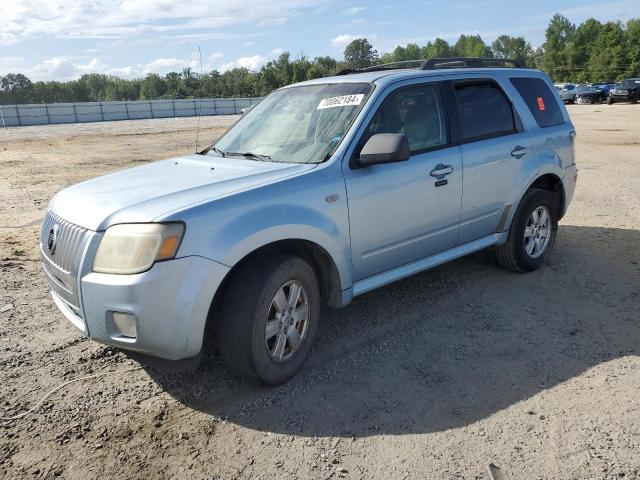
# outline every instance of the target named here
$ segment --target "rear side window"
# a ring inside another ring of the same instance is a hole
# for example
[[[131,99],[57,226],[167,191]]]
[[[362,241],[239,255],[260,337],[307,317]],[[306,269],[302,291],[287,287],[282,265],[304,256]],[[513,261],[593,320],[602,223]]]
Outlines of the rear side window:
[[[510,134],[516,132],[514,113],[511,105],[500,88],[492,82],[475,82],[471,84],[464,83],[455,85],[456,102],[461,125],[463,141],[470,141]]]
[[[544,128],[564,123],[564,118],[555,96],[551,91],[545,81],[539,78],[514,77],[509,79],[524,100],[533,116],[538,126]]]

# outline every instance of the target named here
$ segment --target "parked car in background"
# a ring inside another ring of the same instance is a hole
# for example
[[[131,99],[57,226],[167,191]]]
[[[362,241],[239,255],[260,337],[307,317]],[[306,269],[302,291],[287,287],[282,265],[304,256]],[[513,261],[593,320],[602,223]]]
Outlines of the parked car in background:
[[[311,350],[325,304],[337,307],[348,305],[355,296],[493,245],[500,265],[520,273],[538,270],[552,252],[560,220],[571,202],[577,178],[574,143],[575,131],[568,113],[543,72],[520,68],[493,68],[498,61],[478,59],[427,61],[418,69],[395,69],[386,65],[308,81],[278,89],[245,114],[218,142],[198,154],[154,162],[80,183],[58,193],[51,201],[41,228],[40,245],[44,270],[56,306],[81,333],[99,342],[170,360],[198,359],[204,346],[205,330],[217,339],[223,361],[233,374],[272,385],[284,383],[299,370]],[[545,303],[532,291],[536,309]]]
[[[603,89],[592,86],[583,85],[576,88],[576,94],[574,98],[574,102],[578,104],[600,104],[608,99],[608,93],[603,90]]]
[[[576,92],[576,88],[577,88],[575,84],[567,83],[562,83],[556,84],[554,86],[564,103],[574,103]]]
[[[634,104],[637,103],[640,98],[640,78],[629,78],[616,85],[610,92],[607,103],[611,104],[619,102],[630,102]]]
[[[610,93],[611,87],[612,89],[615,84],[614,83],[600,82],[596,82],[598,83],[593,83],[589,85],[592,86],[597,89],[602,91],[605,95],[605,100],[609,98],[608,97]]]

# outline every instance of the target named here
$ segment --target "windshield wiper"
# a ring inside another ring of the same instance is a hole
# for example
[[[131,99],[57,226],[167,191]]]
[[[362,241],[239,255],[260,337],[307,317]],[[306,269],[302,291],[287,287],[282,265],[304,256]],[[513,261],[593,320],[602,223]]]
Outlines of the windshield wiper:
[[[272,158],[268,155],[263,155],[251,152],[226,152],[226,156],[242,156],[246,158],[249,158],[261,161],[268,161]]]
[[[211,150],[212,150],[222,156],[222,157],[226,157],[227,153],[219,149],[214,145],[213,145],[208,149]]]

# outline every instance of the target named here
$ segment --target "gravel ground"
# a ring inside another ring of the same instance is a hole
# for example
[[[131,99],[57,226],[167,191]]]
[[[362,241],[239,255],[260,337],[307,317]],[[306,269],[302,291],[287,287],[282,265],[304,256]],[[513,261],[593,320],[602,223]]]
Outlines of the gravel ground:
[[[217,478],[480,479],[492,461],[513,479],[638,479],[640,471],[640,105],[569,106],[578,133],[577,150],[580,174],[574,201],[560,226],[556,249],[547,266],[526,276],[499,269],[489,252],[481,252],[363,296],[343,310],[325,310],[312,356],[296,379],[279,388],[260,388],[229,377],[218,360],[209,354],[196,372],[182,373],[144,369],[120,372],[139,365],[118,350],[83,339],[55,308],[45,286],[37,251],[38,226],[50,197],[64,186],[108,172],[194,150],[196,119],[173,119],[0,129],[0,384],[0,415],[15,415],[34,405],[43,394],[64,381],[103,372],[116,372],[109,376],[72,383],[53,394],[34,413],[14,422],[0,422],[0,478]],[[211,139],[223,132],[235,118],[202,118],[200,138]]]

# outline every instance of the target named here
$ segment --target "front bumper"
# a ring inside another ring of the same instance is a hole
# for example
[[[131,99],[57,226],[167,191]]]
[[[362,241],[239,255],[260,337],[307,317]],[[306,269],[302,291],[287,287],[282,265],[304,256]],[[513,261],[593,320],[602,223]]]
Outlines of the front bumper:
[[[169,360],[180,360],[194,357],[200,354],[208,312],[214,295],[230,268],[202,257],[191,256],[157,263],[148,272],[132,275],[116,275],[88,272],[79,281],[81,296],[81,312],[77,315],[56,292],[52,292],[55,303],[68,320],[90,338],[99,342]],[[127,313],[135,316],[137,330],[135,338],[121,336],[113,324],[113,312]]]
[[[628,102],[638,98],[638,94],[634,93],[622,94],[617,94],[611,93],[608,98],[614,102]]]

